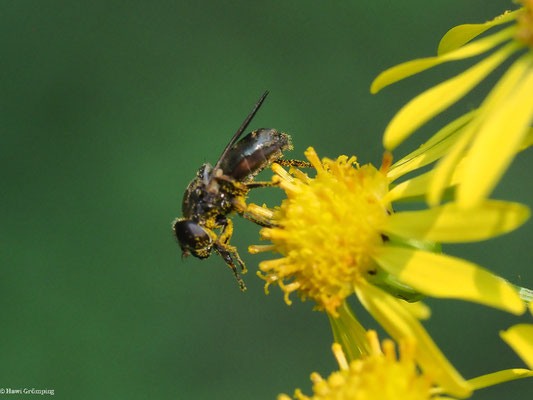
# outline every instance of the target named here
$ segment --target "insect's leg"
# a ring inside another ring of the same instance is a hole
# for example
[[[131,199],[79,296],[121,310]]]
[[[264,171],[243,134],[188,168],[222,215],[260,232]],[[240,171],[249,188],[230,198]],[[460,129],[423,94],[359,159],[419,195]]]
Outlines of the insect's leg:
[[[248,213],[240,213],[241,216],[258,225],[264,227],[271,228],[276,226],[267,220]]]
[[[217,241],[226,246],[229,242],[233,233],[233,224],[231,220],[224,218],[224,219],[221,223],[222,227],[221,228],[221,232]]]
[[[260,181],[262,182],[255,182],[247,183],[246,185],[247,189],[251,189],[269,187],[278,186],[278,183],[276,182],[264,182]]]
[[[214,244],[215,251],[223,258],[226,263],[232,270],[242,292],[246,290],[244,282],[240,276],[234,262],[233,261],[232,256],[235,258],[243,271],[244,274],[246,270],[244,264],[241,259],[237,252],[236,248],[232,246],[218,242]]]
[[[272,216],[272,212],[265,208],[252,203],[252,204],[247,205],[246,211],[240,214],[245,218],[263,227],[272,228],[276,226],[270,219]]]
[[[246,274],[248,272],[244,262],[241,258],[236,248],[232,246],[227,246],[226,248],[231,255],[237,262],[241,268],[241,270],[242,274]]]
[[[233,246],[229,245],[229,241],[231,238],[233,231],[233,222],[229,219],[225,219],[222,223],[222,228],[221,233],[217,241],[237,262],[240,267],[243,274],[248,273],[244,263],[238,254],[237,249]]]
[[[258,206],[254,204],[246,204],[243,197],[238,197],[233,200],[234,207],[237,213],[241,216],[261,226],[270,228],[275,226],[269,219],[272,215],[267,209]]]
[[[275,161],[275,162],[280,165],[288,167],[307,168],[312,168],[312,164],[311,163],[299,160],[291,160],[279,159]]]
[[[249,191],[248,184],[241,182],[237,181],[230,177],[225,175],[220,175],[216,176],[217,181],[222,182],[227,185],[229,185],[229,189],[236,192],[240,194],[245,194]]]

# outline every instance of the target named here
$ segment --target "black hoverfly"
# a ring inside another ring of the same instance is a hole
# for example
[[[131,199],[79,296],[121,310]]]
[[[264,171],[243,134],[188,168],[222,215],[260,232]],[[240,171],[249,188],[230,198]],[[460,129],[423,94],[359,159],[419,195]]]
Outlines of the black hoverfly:
[[[213,168],[209,162],[201,166],[195,177],[186,188],[182,202],[182,217],[175,220],[172,225],[173,230],[184,256],[192,255],[201,259],[209,257],[213,248],[233,271],[241,290],[246,289],[235,264],[240,266],[242,273],[246,273],[246,267],[235,247],[229,244],[233,230],[233,223],[227,216],[234,211],[258,225],[272,227],[269,221],[251,212],[245,202],[246,196],[251,189],[272,186],[273,182],[254,182],[254,177],[274,162],[287,166],[309,167],[310,163],[294,160],[281,160],[284,151],[293,149],[290,136],[275,129],[262,128],[249,133],[237,142],[261,106],[268,94],[268,90],[263,95],[227,145]],[[218,236],[215,230],[219,230]]]

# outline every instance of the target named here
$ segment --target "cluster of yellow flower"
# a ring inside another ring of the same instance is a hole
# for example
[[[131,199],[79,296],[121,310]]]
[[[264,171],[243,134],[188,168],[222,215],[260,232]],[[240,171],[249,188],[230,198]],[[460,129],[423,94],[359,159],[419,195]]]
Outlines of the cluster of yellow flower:
[[[412,399],[467,398],[477,389],[510,380],[533,375],[530,369],[505,370],[466,381],[441,352],[423,327],[421,320],[429,316],[429,308],[419,301],[424,296],[469,300],[519,315],[527,310],[527,292],[471,262],[440,253],[440,243],[472,242],[488,239],[514,230],[530,217],[529,207],[520,204],[487,199],[516,154],[533,144],[533,0],[522,0],[523,7],[482,24],[461,25],[450,30],[440,41],[438,56],[410,61],[391,68],[378,76],[370,87],[373,93],[392,83],[444,62],[463,59],[493,50],[487,57],[460,74],[437,85],[414,98],[395,115],[384,133],[385,157],[379,169],[369,165],[359,165],[355,157],[340,156],[336,160],[320,159],[313,148],[306,149],[306,157],[316,170],[316,176],[311,177],[297,169],[286,170],[274,163],[274,180],[288,196],[275,210],[264,207],[255,210],[272,221],[274,227],[261,229],[261,237],[272,244],[251,246],[249,252],[276,251],[282,258],[261,262],[259,275],[266,281],[266,288],[276,283],[284,293],[287,304],[291,304],[290,295],[293,291],[303,299],[314,299],[317,308],[328,313],[335,339],[334,352],[341,369],[326,380],[316,374],[312,375],[314,395],[310,398],[297,390],[293,396],[298,399]],[[415,151],[393,164],[390,153],[415,130],[462,97],[512,54],[516,58],[479,107],[448,124]],[[400,359],[396,357],[393,341],[385,341],[381,348],[374,332],[366,332],[344,301],[352,293],[400,346]],[[533,370],[533,325],[522,323],[500,334]],[[395,212],[395,201],[426,200],[428,206],[416,211]],[[406,180],[401,179],[404,175],[434,162],[436,166],[430,171]],[[490,28],[503,24],[509,24],[495,34],[474,39]],[[291,399],[281,394],[280,400]]]

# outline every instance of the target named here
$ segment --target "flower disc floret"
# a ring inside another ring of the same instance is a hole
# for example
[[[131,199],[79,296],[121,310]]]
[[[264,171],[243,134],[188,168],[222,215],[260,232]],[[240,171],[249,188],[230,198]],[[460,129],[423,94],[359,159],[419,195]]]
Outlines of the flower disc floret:
[[[288,294],[296,289],[302,298],[311,297],[317,301],[318,308],[333,312],[344,299],[353,292],[353,286],[373,265],[371,257],[374,248],[381,245],[383,241],[380,231],[388,215],[387,203],[383,199],[387,191],[388,182],[385,176],[371,165],[359,166],[355,157],[340,156],[336,160],[324,159],[320,161],[314,150],[310,147],[305,154],[317,171],[317,175],[313,180],[300,173],[293,177],[278,169],[280,185],[288,195],[272,219],[276,227],[263,229],[261,234],[264,239],[269,239],[284,257],[276,260],[266,261],[260,264],[260,268],[266,275],[262,277],[269,283],[277,282],[285,293],[288,302]],[[291,279],[290,283],[284,283],[284,279]]]
[[[310,397],[303,394],[300,390],[296,390],[294,397],[298,400],[368,400],[372,399],[389,400],[426,400],[431,398],[431,381],[429,377],[418,372],[413,356],[414,352],[413,343],[403,343],[400,349],[400,359],[397,358],[394,343],[390,340],[385,340],[380,348],[375,331],[369,331],[368,335],[372,346],[372,353],[348,364],[339,346],[334,343],[333,350],[341,370],[332,373],[327,379],[323,379],[317,372],[312,374],[314,396]],[[289,396],[281,395],[277,400],[289,400]]]

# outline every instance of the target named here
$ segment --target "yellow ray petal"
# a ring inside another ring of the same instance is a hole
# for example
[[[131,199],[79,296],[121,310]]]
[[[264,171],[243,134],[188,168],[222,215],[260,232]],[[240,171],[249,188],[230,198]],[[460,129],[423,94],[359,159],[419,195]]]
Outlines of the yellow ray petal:
[[[423,196],[424,194],[428,193],[430,186],[435,174],[435,170],[432,170],[403,182],[399,184],[390,190],[385,197],[384,201],[392,202],[397,200],[419,196]],[[457,163],[457,166],[453,169],[451,178],[447,183],[446,187],[454,186],[461,182],[464,163],[462,160]]]
[[[464,152],[470,141],[478,132],[479,127],[494,111],[504,99],[506,99],[520,81],[527,69],[527,61],[528,55],[522,57],[513,64],[499,81],[486,98],[476,114],[475,118],[462,130],[460,139],[458,139],[446,156],[440,160],[435,168],[435,175],[429,186],[427,197],[428,204],[434,206],[439,203],[445,188],[449,186],[452,174],[460,157],[463,156]]]
[[[377,250],[373,258],[386,271],[398,277],[401,281],[425,294],[435,297],[463,299],[494,307],[516,314],[522,314],[525,310],[525,306],[517,292],[508,282],[474,264],[464,260],[444,255],[409,249],[389,246],[383,246]]]
[[[533,57],[529,56],[527,60],[528,75],[524,77],[510,96],[493,109],[491,113],[480,127],[468,153],[463,180],[457,192],[458,203],[465,207],[471,207],[488,195],[496,185],[518,151],[526,136],[533,119]]]
[[[384,199],[384,203],[390,203],[397,200],[402,199],[419,196],[425,194],[429,185],[434,174],[434,171],[428,171],[428,172],[403,182],[393,187],[386,195]]]
[[[470,395],[471,389],[469,385],[455,369],[441,352],[418,320],[405,309],[402,302],[367,283],[362,283],[355,286],[355,291],[360,301],[373,316],[397,342],[407,339],[414,339],[416,344],[416,360],[424,371],[433,378],[438,385],[445,388],[446,392],[459,397],[466,397]]]
[[[533,368],[533,324],[519,324],[514,326],[505,331],[500,332],[500,335],[505,342],[519,355],[530,368]]]
[[[512,41],[477,64],[460,74],[437,85],[414,98],[399,111],[393,118],[385,130],[383,141],[385,146],[388,150],[392,150],[398,145],[416,129],[442,111],[460,99],[514,52],[521,46]]]
[[[479,121],[474,120],[464,128],[460,138],[456,142],[445,157],[442,158],[433,169],[434,173],[428,187],[426,196],[428,204],[431,206],[436,206],[439,204],[445,189],[451,185],[452,176],[456,176],[455,171],[459,164],[463,156],[464,152],[476,130]]]
[[[457,49],[487,30],[495,26],[514,20],[522,10],[522,9],[511,12],[507,11],[503,14],[496,17],[492,20],[479,24],[465,24],[456,26],[450,29],[442,38],[438,47],[438,54],[441,55]]]
[[[447,125],[439,131],[423,144],[416,150],[401,159],[392,165],[386,176],[392,181],[405,174],[429,164],[443,156],[456,141],[462,131],[462,128],[475,117],[476,109],[458,118]]]
[[[486,200],[474,208],[466,210],[460,207],[455,203],[448,203],[442,206],[425,210],[400,212],[392,214],[388,219],[383,229],[386,233],[394,234],[399,236],[444,243],[448,242],[457,243],[483,240],[503,234],[515,229],[526,221],[530,215],[529,207],[516,203],[492,200]]]
[[[406,62],[387,69],[378,75],[371,85],[371,93],[376,93],[383,88],[395,82],[425,70],[442,63],[472,57],[487,51],[506,40],[511,38],[517,27],[511,27],[497,33],[482,39],[476,41],[453,52],[440,56],[417,59]]]
[[[522,151],[528,148],[533,145],[533,128],[530,128],[527,133],[520,147],[520,151]]]
[[[498,384],[514,380],[533,376],[533,371],[526,369],[508,369],[488,374],[471,379],[467,381],[473,386],[475,390],[481,389]]]
[[[404,302],[403,305],[405,309],[409,312],[417,319],[422,320],[426,320],[430,318],[431,316],[431,309],[424,303],[420,301],[411,303],[407,302]]]

